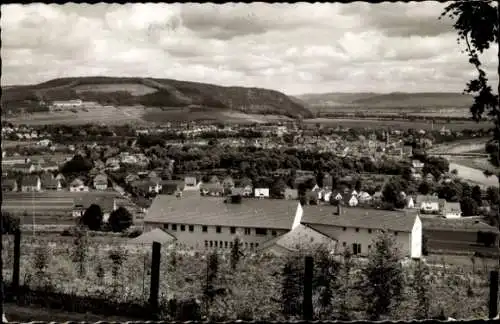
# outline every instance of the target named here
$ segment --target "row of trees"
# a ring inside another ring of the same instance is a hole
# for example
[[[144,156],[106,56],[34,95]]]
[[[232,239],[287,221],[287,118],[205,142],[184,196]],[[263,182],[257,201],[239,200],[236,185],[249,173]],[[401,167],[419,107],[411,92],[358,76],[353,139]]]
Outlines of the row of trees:
[[[314,306],[314,318],[346,320],[352,319],[352,313],[351,300],[353,291],[358,291],[367,316],[371,320],[390,318],[405,293],[406,280],[400,256],[397,252],[394,239],[386,234],[382,234],[377,239],[365,265],[361,267],[361,271],[358,276],[353,276],[353,270],[359,268],[349,249],[345,251],[341,259],[336,258],[323,246],[299,254],[289,255],[282,269],[281,276],[281,312],[288,319],[302,319],[303,291],[304,255],[308,254],[314,257],[314,273],[312,282]],[[219,272],[220,255],[215,251],[208,255],[205,288],[203,292],[203,300],[206,314],[217,316],[214,303],[214,299],[225,294]],[[413,273],[413,279],[410,283],[415,292],[418,305],[414,314],[417,319],[425,319],[430,317],[430,296],[429,269],[427,265],[419,261]],[[237,271],[240,254],[239,250],[240,242],[234,241],[230,259],[232,269]],[[196,314],[176,319],[181,320],[193,320],[201,318],[201,308]],[[252,317],[240,319],[252,320]]]

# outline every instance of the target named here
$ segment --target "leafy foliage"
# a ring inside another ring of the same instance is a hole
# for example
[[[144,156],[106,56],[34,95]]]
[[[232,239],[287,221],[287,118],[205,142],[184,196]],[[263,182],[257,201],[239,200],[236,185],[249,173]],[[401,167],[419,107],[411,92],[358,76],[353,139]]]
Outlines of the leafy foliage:
[[[302,295],[302,284],[301,275],[303,270],[300,266],[300,259],[291,257],[286,263],[283,268],[282,294],[281,298],[282,306],[282,312],[286,317],[291,318],[301,315]]]
[[[74,237],[75,235],[74,242],[73,260],[78,266],[80,276],[85,276],[85,268],[87,259],[88,251],[88,241],[87,234],[80,226],[75,230]]]
[[[416,293],[416,298],[418,303],[416,312],[415,317],[417,319],[428,319],[430,314],[430,305],[431,301],[430,290],[430,270],[428,266],[422,261],[418,261],[414,270],[413,275],[413,279],[412,286]]]
[[[397,252],[394,239],[385,233],[378,237],[374,244],[374,250],[370,253],[368,263],[363,270],[364,281],[362,285],[363,293],[362,297],[367,306],[367,314],[371,320],[377,320],[383,315],[389,315],[396,304],[404,293],[404,281],[403,270],[400,261],[400,257]]]
[[[131,213],[125,208],[121,206],[115,210],[111,213],[109,217],[108,222],[113,232],[122,232],[130,227],[133,223],[133,217]]]
[[[95,204],[91,204],[85,211],[83,215],[80,220],[81,223],[89,228],[90,230],[97,231],[101,228],[103,221],[103,213],[100,206]]]

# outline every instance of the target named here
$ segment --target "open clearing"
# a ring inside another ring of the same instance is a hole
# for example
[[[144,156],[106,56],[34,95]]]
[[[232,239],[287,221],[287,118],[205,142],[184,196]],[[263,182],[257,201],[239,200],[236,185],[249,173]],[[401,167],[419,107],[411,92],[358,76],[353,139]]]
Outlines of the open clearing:
[[[477,138],[462,140],[454,141],[450,143],[445,143],[436,145],[432,147],[429,151],[431,153],[485,153],[485,147],[486,143],[490,140],[490,137],[480,137],[482,138]]]
[[[458,173],[458,176],[466,180],[479,185],[483,187],[493,186],[498,187],[498,180],[496,176],[486,177],[483,172],[483,171],[478,169],[451,162],[449,165],[450,170],[456,169]]]
[[[75,125],[93,123],[116,124],[121,124],[142,122],[142,117],[144,113],[144,108],[141,106],[120,106],[118,107],[110,106],[98,107],[86,110],[80,109],[75,112],[67,110],[68,111],[63,111],[39,113],[34,113],[26,116],[10,118],[6,120],[16,124],[37,125],[60,124],[66,124]]]
[[[486,122],[477,123],[473,121],[455,121],[451,123],[444,122],[442,123],[426,121],[393,120],[360,119],[347,119],[341,118],[337,119],[333,118],[315,118],[313,119],[305,119],[304,122],[313,124],[317,123],[332,127],[340,126],[350,128],[367,128],[378,129],[383,128],[406,129],[412,128],[417,130],[422,129],[427,131],[432,130],[439,130],[444,126],[449,129],[458,131],[466,129],[488,129],[494,126],[490,123]]]

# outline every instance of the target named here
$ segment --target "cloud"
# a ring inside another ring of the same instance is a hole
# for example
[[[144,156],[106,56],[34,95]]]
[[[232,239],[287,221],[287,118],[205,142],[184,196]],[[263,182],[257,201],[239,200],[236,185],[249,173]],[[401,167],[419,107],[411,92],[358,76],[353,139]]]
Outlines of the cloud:
[[[2,84],[25,84],[42,82],[56,77],[94,75],[158,77],[213,83],[229,86],[265,87],[293,94],[312,92],[351,91],[374,91],[381,92],[404,91],[461,91],[474,71],[457,43],[451,20],[438,18],[446,4],[428,1],[417,3],[393,3],[373,4],[358,2],[348,4],[312,3],[282,4],[255,3],[247,4],[128,4],[124,5],[100,3],[95,5],[79,4],[52,5],[41,4],[19,5],[1,5],[2,53],[3,65]],[[496,53],[493,49],[485,53],[483,60],[488,71],[495,72]]]

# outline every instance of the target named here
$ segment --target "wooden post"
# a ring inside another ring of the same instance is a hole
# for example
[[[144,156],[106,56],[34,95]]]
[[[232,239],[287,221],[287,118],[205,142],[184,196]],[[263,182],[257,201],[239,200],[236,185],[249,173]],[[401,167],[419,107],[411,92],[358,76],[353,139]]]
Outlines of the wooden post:
[[[14,293],[18,292],[19,290],[20,278],[20,253],[21,237],[21,233],[20,229],[17,229],[14,234],[14,249],[13,258],[14,256],[13,265],[12,285],[12,289]],[[17,297],[16,295],[16,299],[17,301]]]
[[[499,275],[498,271],[491,271],[490,274],[489,305],[489,318],[491,319],[495,318],[498,314],[498,301],[499,279]]]
[[[149,302],[153,316],[157,319],[159,308],[159,303],[158,299],[159,293],[159,278],[161,253],[161,244],[157,242],[153,242],[152,249],[151,277],[150,286],[150,295]]]
[[[306,256],[305,259],[304,283],[303,300],[303,320],[312,320],[313,316],[312,290],[313,272],[314,261],[312,256]]]

